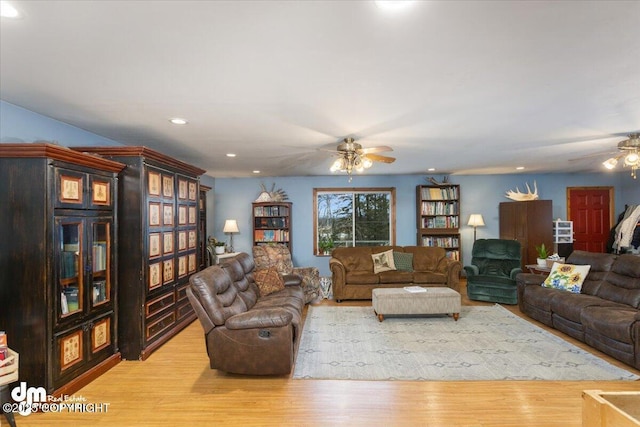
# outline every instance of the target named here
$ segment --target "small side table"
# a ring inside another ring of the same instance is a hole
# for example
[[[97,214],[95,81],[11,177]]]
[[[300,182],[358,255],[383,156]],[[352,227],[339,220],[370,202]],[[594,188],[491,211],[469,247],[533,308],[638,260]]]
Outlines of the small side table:
[[[225,259],[232,258],[241,253],[239,252],[230,252],[232,253],[216,254],[217,263],[218,265],[222,259]]]
[[[551,272],[551,267],[541,266],[537,264],[532,264],[530,265],[525,265],[526,268],[529,269],[530,273],[542,275],[547,275]]]
[[[9,356],[7,359],[0,361],[0,410],[5,416],[8,422],[11,427],[16,427],[15,419],[13,412],[4,412],[4,403],[10,402],[9,395],[9,385],[18,380],[19,366],[19,354],[9,349]]]

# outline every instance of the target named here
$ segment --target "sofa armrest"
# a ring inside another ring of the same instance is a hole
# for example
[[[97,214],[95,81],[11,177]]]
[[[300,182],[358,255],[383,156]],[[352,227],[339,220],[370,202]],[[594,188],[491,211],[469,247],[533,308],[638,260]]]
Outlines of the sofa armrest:
[[[249,329],[264,328],[281,327],[289,325],[293,318],[293,314],[282,308],[266,308],[262,309],[250,310],[233,316],[227,319],[225,323],[226,328],[230,330]]]
[[[540,286],[546,278],[546,276],[530,273],[520,273],[516,275],[516,280],[519,286],[524,286],[531,285]]]
[[[438,266],[438,270],[440,270],[441,266],[444,265],[444,272],[447,279],[446,285],[450,288],[459,292],[460,288],[459,282],[460,276],[462,269],[462,264],[458,261],[445,257],[440,261]]]
[[[479,270],[477,266],[473,265],[467,265],[469,266],[464,266],[464,269],[466,273],[467,277],[479,275]]]
[[[297,274],[286,274],[282,275],[285,287],[286,286],[300,286],[302,282],[302,278]]]
[[[509,277],[514,280],[515,280],[518,274],[522,273],[522,269],[519,267],[515,268],[513,268],[510,273],[510,275]]]
[[[343,290],[346,283],[346,269],[343,263],[336,258],[331,257],[329,261],[329,265],[332,276],[332,286],[334,297],[336,301],[340,301],[343,296]]]

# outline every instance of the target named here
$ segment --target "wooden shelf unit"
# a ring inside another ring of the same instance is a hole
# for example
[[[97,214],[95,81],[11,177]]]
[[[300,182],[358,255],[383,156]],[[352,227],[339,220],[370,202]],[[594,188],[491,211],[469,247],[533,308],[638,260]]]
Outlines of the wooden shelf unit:
[[[187,298],[186,291],[190,276],[199,270],[202,264],[201,241],[199,237],[201,230],[200,202],[202,195],[198,179],[205,171],[143,146],[123,146],[119,147],[73,147],[79,151],[87,152],[127,164],[119,181],[119,281],[120,285],[118,333],[122,358],[129,360],[144,360],[154,351],[195,319],[195,313]]]
[[[0,210],[0,227],[2,231],[0,242],[0,270],[3,274],[0,289],[0,329],[7,331],[9,345],[20,354],[20,379],[32,387],[44,387],[48,394],[59,396],[74,393],[120,361],[119,343],[117,335],[118,296],[117,231],[118,175],[124,164],[76,152],[64,147],[45,143],[8,144],[0,144],[0,198],[4,207]]]
[[[460,186],[452,184],[444,185],[417,185],[416,192],[417,210],[416,214],[417,222],[417,246],[433,246],[445,248],[448,257],[459,261],[461,256],[460,221]]]
[[[253,246],[277,243],[285,244],[292,254],[292,233],[291,235],[292,206],[292,202],[253,202],[252,207],[253,241]]]

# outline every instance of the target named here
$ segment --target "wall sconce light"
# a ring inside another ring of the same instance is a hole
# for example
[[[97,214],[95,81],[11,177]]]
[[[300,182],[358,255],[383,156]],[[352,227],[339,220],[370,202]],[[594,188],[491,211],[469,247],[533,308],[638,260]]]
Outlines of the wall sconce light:
[[[474,232],[474,243],[476,240],[476,232],[477,227],[485,226],[485,224],[483,218],[481,214],[471,214],[469,218],[468,226],[473,226]]]
[[[233,241],[233,234],[235,233],[239,233],[239,229],[238,227],[237,220],[233,219],[230,219],[226,220],[224,225],[223,232],[226,233],[230,234],[230,244],[228,248],[228,252],[234,252]]]

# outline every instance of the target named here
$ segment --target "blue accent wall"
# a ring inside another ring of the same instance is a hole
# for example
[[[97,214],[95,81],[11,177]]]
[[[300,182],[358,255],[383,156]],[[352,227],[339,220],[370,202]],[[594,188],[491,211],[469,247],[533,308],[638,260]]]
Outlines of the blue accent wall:
[[[259,195],[262,182],[269,191],[273,183],[284,190],[293,204],[292,223],[294,266],[318,266],[321,276],[329,276],[328,257],[313,256],[313,188],[396,187],[396,244],[401,245],[415,245],[417,240],[416,199],[416,186],[428,184],[427,177],[432,176],[441,181],[441,175],[419,175],[388,176],[380,175],[356,175],[350,184],[345,175],[312,177],[238,178],[216,178],[216,184],[213,235],[220,239],[227,239],[222,230],[225,219],[236,219],[241,233],[234,235],[234,247],[236,251],[251,252],[252,241],[251,204]],[[529,175],[525,174],[497,175],[451,176],[449,182],[461,185],[461,222],[466,224],[471,213],[482,213],[486,226],[477,229],[478,238],[499,238],[499,203],[511,201],[505,197],[506,191],[518,188],[524,192],[526,182],[533,189],[534,180],[537,184],[539,199],[553,200],[553,218],[567,219],[566,187],[611,186],[615,188],[615,216],[622,211],[627,203],[640,204],[640,180],[633,180],[628,169],[615,173],[565,174],[551,174]],[[470,260],[473,241],[473,228],[463,224],[461,228],[462,262]]]
[[[251,252],[251,204],[259,195],[261,182],[270,190],[273,183],[287,193],[293,205],[293,255],[295,266],[317,266],[322,276],[329,276],[328,257],[313,256],[313,188],[396,187],[396,244],[401,245],[416,245],[416,210],[415,185],[428,184],[426,178],[430,176],[442,181],[442,176],[425,174],[396,176],[374,175],[356,175],[350,184],[345,175],[313,177],[216,178],[204,175],[200,182],[212,188],[207,197],[207,236],[214,236],[220,239],[229,239],[222,232],[225,219],[237,219],[241,233],[234,235],[235,250]],[[640,179],[632,179],[628,168],[618,168],[615,173],[565,174],[551,174],[529,175],[525,174],[497,175],[451,176],[450,182],[461,185],[461,220],[464,225],[472,213],[482,214],[487,226],[477,229],[478,238],[490,238],[499,236],[498,204],[510,200],[503,196],[507,190],[513,190],[517,186],[522,192],[527,182],[532,188],[536,181],[540,198],[553,200],[553,218],[567,219],[566,188],[585,186],[613,186],[615,190],[615,217],[624,210],[624,204],[640,204]],[[123,145],[117,142],[0,100],[0,142],[30,142],[38,140],[56,141],[62,146],[94,145]],[[462,262],[469,260],[473,239],[473,229],[465,225],[461,227],[462,247]],[[384,165],[377,165],[370,171],[383,170]]]

